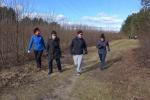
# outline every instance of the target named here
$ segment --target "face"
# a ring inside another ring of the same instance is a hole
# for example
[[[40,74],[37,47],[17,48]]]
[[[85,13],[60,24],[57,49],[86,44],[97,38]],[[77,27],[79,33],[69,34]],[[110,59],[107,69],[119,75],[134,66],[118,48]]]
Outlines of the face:
[[[77,37],[82,38],[83,37],[83,33],[81,33],[77,35],[79,36]]]
[[[40,31],[37,31],[33,34],[38,35],[40,34]]]
[[[99,39],[102,41],[104,41],[104,38]]]
[[[56,39],[56,35],[54,34],[52,34],[52,38],[53,40]]]

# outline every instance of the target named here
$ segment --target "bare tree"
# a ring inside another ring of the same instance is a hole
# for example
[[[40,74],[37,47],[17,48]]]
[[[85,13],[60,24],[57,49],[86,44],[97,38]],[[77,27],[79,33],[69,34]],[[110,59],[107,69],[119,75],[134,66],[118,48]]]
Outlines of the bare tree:
[[[145,10],[150,8],[150,0],[141,0],[141,5],[143,6],[143,10],[144,8]]]
[[[7,2],[8,0],[0,0],[0,3],[1,5],[5,3],[6,6],[7,4],[7,7],[0,7],[0,64],[2,65],[15,64],[19,62],[19,63],[23,63],[27,60],[32,59],[32,56],[27,56],[26,49],[29,41],[28,41],[31,35],[33,28],[38,27],[40,28],[45,39],[49,38],[48,37],[48,32],[49,34],[52,30],[56,30],[60,38],[62,46],[62,50],[66,51],[68,48],[72,38],[73,38],[76,33],[76,31],[80,29],[84,31],[85,35],[85,39],[87,40],[89,46],[95,45],[96,41],[98,36],[101,32],[94,27],[92,27],[85,25],[72,25],[66,24],[65,20],[59,21],[57,20],[57,16],[53,11],[52,14],[50,10],[48,13],[50,14],[46,14],[46,18],[41,15],[32,16],[32,19],[31,16],[34,11],[31,10],[31,4],[27,1],[29,0],[10,0]]]

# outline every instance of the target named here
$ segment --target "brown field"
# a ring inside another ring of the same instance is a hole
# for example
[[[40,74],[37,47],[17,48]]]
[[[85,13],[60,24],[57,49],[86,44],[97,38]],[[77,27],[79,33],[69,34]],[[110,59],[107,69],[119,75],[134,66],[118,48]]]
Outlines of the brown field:
[[[44,69],[40,72],[35,72],[35,66],[34,62],[30,62],[24,65],[10,68],[11,69],[6,69],[0,72],[0,100],[150,100],[150,70],[144,67],[139,67],[136,59],[136,54],[135,50],[139,48],[140,44],[138,40],[120,39],[122,40],[116,40],[111,43],[111,52],[109,52],[107,57],[108,69],[101,71],[99,68],[99,60],[96,48],[92,47],[88,48],[90,53],[84,57],[84,61],[83,74],[79,77],[75,75],[71,56],[66,56],[62,59],[64,71],[60,74],[56,69],[55,73],[50,76],[47,75],[47,62],[44,57],[43,67]]]

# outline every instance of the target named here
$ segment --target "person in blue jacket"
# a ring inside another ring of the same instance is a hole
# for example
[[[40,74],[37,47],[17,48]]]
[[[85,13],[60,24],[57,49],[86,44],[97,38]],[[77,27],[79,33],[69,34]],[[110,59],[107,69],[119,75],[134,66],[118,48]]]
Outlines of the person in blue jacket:
[[[98,50],[99,57],[101,62],[101,70],[104,70],[106,67],[106,60],[105,62],[106,59],[107,51],[110,51],[109,42],[105,39],[105,35],[103,34],[102,33],[100,39],[97,43],[97,46],[96,46]]]
[[[43,38],[41,34],[40,33],[40,29],[39,28],[35,28],[34,31],[34,33],[31,37],[28,48],[28,53],[32,52],[31,51],[32,46],[34,45],[34,50],[35,58],[38,70],[39,72],[41,69],[41,59],[44,49],[46,49],[45,43]]]

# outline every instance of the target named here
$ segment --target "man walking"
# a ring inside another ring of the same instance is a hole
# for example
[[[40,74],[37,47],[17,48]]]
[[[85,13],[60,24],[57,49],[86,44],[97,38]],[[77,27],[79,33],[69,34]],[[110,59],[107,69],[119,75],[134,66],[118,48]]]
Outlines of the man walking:
[[[83,38],[83,31],[81,30],[77,32],[77,36],[73,39],[71,44],[70,47],[70,51],[73,56],[74,64],[76,68],[77,75],[81,75],[82,63],[83,55],[88,53],[87,50],[87,46],[85,40]]]

